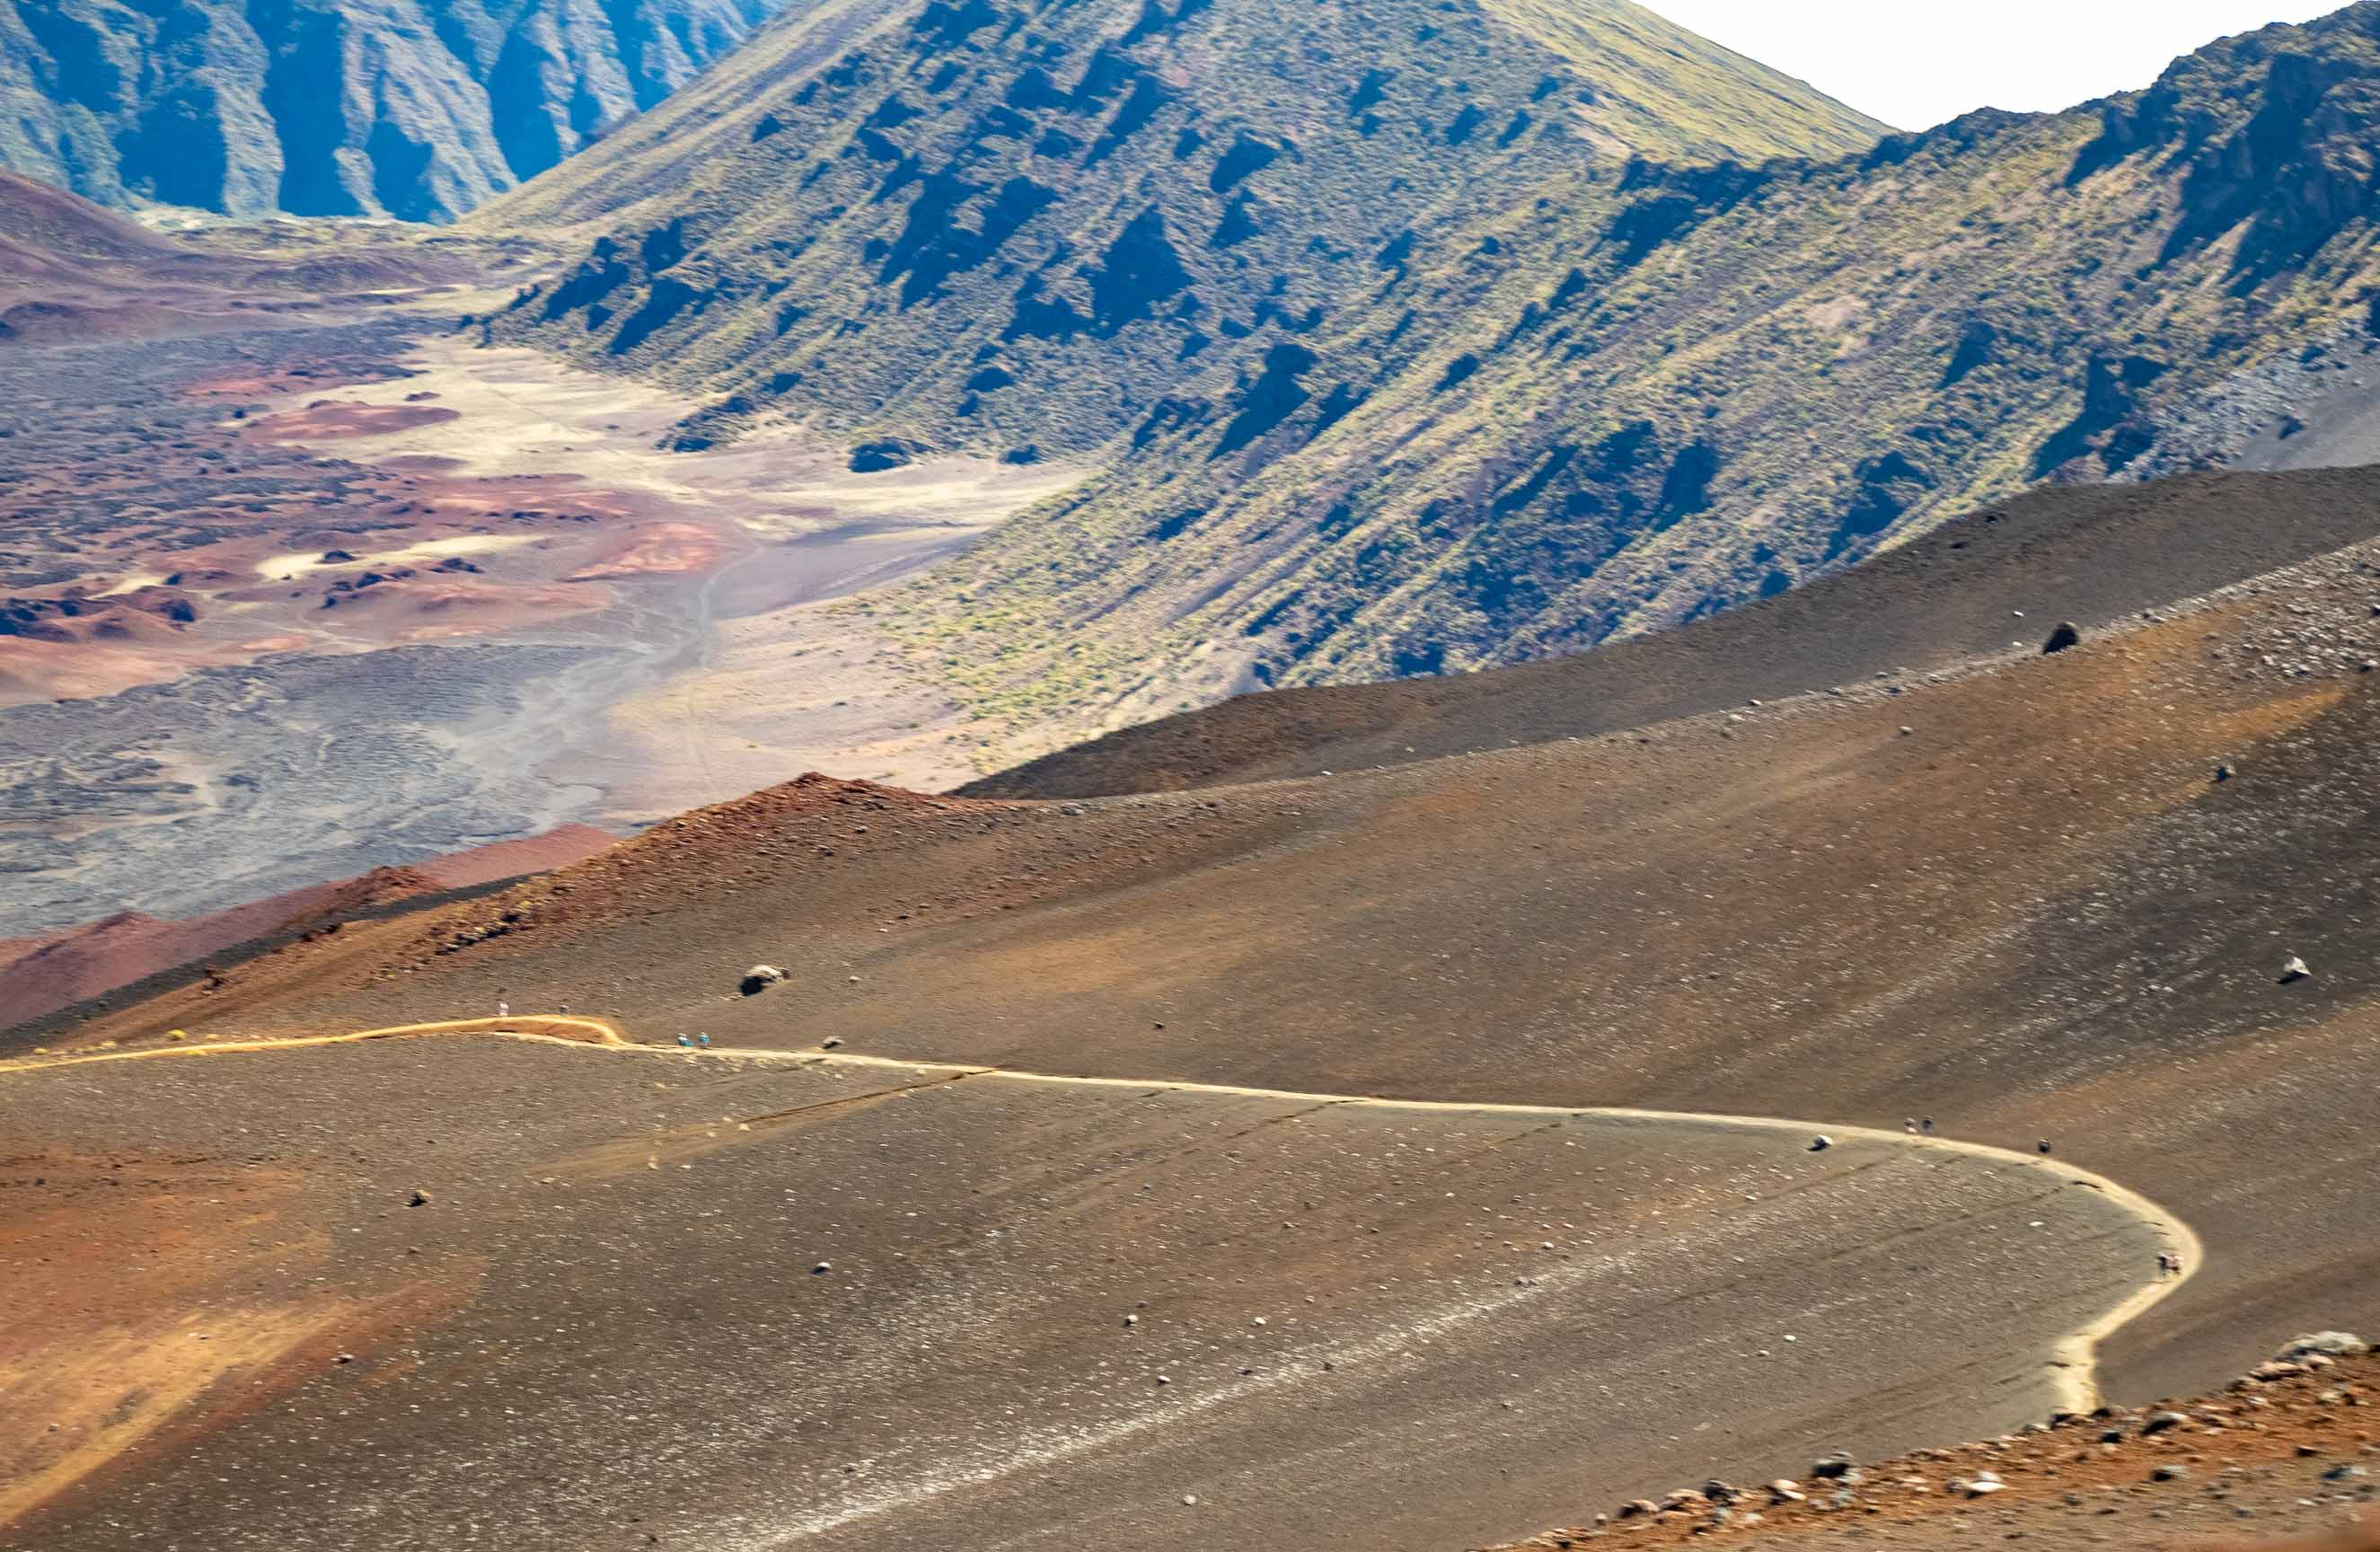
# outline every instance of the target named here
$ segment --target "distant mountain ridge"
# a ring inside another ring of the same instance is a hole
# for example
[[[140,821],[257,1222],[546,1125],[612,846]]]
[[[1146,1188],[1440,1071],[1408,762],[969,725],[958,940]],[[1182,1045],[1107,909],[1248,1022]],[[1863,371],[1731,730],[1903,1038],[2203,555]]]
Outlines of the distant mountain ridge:
[[[820,0],[617,138],[480,214],[484,229],[579,224],[602,234],[577,272],[498,320],[494,329],[718,395],[721,430],[768,408],[851,430],[1026,456],[1095,448],[1149,417],[1184,382],[1261,370],[1270,345],[1324,335],[1397,275],[1424,232],[1448,230],[1582,164],[1846,151],[1873,142],[1882,127],[1785,78],[1684,33],[1624,0],[1374,0],[1361,6],[1305,0],[941,0],[892,6]]]
[[[0,0],[0,166],[119,207],[142,199],[229,214],[389,215],[411,221],[444,221],[544,170],[669,92],[747,37],[785,0]]]
[[[856,604],[984,719],[987,761],[1269,685],[1345,683],[1556,656],[1784,589],[2037,482],[2212,467],[2290,428],[2289,373],[2343,382],[2379,341],[2380,4],[2225,41],[2177,63],[2153,89],[2055,115],[1979,113],[1926,133],[1867,139],[1813,107],[1787,111],[1773,75],[1701,76],[1656,113],[1649,71],[1680,51],[1635,43],[1633,8],[1528,12],[1518,0],[1347,8],[1238,0],[1010,7],[976,0],[895,12],[802,53],[839,6],[781,26],[704,84],[489,214],[586,224],[603,235],[565,285],[524,298],[491,330],[717,395],[686,434],[706,441],[774,413],[858,441],[1087,458],[1088,480],[895,593]],[[1587,41],[1645,63],[1643,74],[1588,60]]]

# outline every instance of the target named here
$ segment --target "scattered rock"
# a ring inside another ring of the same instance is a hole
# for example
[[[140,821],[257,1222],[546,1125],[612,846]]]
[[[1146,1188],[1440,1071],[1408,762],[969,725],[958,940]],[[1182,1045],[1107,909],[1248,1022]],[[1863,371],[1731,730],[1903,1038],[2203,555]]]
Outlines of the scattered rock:
[[[2318,1354],[2334,1358],[2360,1356],[2372,1351],[2369,1344],[2355,1335],[2344,1331],[2329,1330],[2298,1336],[2281,1349],[2276,1357],[2282,1361],[2298,1360],[2308,1354]]]
[[[1826,1151],[1833,1146],[1831,1137],[1826,1134],[1819,1134],[1814,1138],[1807,1150],[1815,1153]]]
[[[855,473],[882,472],[906,467],[928,450],[915,442],[894,439],[864,443],[853,449],[848,467]]]
[[[2186,1425],[2190,1419],[2180,1412],[2167,1411],[2153,1413],[2142,1424],[2141,1432],[2145,1436],[2156,1435]]]
[[[1853,1462],[1849,1453],[1835,1452],[1814,1462],[1807,1474],[1815,1480],[1840,1480],[1852,1477]]]
[[[2071,622],[2063,622],[2055,627],[2045,641],[2042,649],[2044,655],[2056,654],[2078,646],[2081,641],[2080,627]]]
[[[2159,1481],[2174,1481],[2186,1479],[2190,1474],[2187,1467],[2178,1463],[2168,1462],[2157,1466],[2153,1473],[2154,1479]]]
[[[1616,1512],[1614,1518],[1623,1521],[1652,1516],[1659,1512],[1659,1506],[1649,1499],[1640,1498],[1624,1503]]]
[[[417,1189],[409,1195],[408,1206],[412,1207],[419,1207],[429,1204],[431,1199],[430,1194],[425,1191]]]
[[[814,1266],[812,1269],[813,1276],[824,1275],[830,1273],[832,1269],[831,1262],[821,1261]]]
[[[771,986],[783,982],[787,978],[785,971],[771,964],[759,964],[752,966],[743,976],[739,983],[739,991],[746,997],[755,996]]]
[[[2291,956],[2285,964],[2277,979],[2280,984],[2289,984],[2310,977],[2313,974],[2309,965],[2301,957]]]

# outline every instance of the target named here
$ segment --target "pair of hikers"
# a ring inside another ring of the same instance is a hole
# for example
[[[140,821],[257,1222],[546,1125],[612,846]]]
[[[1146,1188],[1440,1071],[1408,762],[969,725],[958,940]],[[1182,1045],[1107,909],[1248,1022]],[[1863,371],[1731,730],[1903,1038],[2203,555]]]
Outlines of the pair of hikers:
[[[1921,1118],[1904,1118],[1904,1132],[1914,1136],[1922,1132],[1925,1135],[1933,1135],[1935,1131],[1935,1123],[1931,1115]]]
[[[2159,1280],[2180,1277],[2182,1269],[2181,1260],[2177,1253],[2160,1252],[2157,1258]]]

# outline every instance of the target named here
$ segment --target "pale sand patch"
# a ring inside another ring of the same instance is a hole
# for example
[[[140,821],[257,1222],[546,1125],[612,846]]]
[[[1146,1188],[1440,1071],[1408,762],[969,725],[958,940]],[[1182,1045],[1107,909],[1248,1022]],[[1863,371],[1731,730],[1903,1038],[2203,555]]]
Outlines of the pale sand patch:
[[[532,348],[477,346],[451,333],[427,340],[404,359],[416,375],[394,382],[344,386],[339,393],[366,404],[396,405],[425,390],[461,418],[365,438],[343,437],[321,445],[346,456],[366,446],[373,458],[417,456],[453,460],[459,474],[488,477],[567,474],[604,487],[657,496],[683,507],[729,516],[758,538],[779,539],[818,533],[857,523],[950,527],[974,534],[1081,479],[1083,468],[1056,463],[1016,467],[977,457],[940,457],[900,470],[860,476],[848,471],[847,448],[791,425],[766,426],[730,446],[680,454],[662,445],[696,405],[650,382],[585,370]]]
[[[118,1328],[39,1347],[22,1362],[0,1364],[0,1413],[27,1425],[0,1449],[0,1526],[6,1525],[140,1444],[168,1424],[186,1417],[209,1391],[222,1382],[254,1376],[353,1316],[354,1305],[326,1297],[301,1307],[216,1308],[139,1328]]]
[[[422,540],[394,549],[360,553],[346,552],[355,557],[347,561],[324,561],[323,552],[271,555],[256,563],[256,575],[269,581],[299,579],[318,572],[398,565],[413,562],[501,552],[534,544],[546,536],[525,534],[473,534]]]
[[[148,587],[164,585],[167,574],[150,570],[136,570],[92,597],[106,598],[126,595]]]

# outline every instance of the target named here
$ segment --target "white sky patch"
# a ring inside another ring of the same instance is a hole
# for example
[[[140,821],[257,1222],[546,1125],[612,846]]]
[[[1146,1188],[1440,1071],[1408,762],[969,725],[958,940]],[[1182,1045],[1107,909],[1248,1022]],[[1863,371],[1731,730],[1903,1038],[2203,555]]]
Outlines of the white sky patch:
[[[1904,129],[1924,129],[1979,107],[2050,112],[2151,83],[2172,60],[2221,37],[2279,22],[2302,22],[2338,9],[2342,0],[1998,0],[1988,6],[1955,6],[1889,0],[1644,0],[1651,8],[1683,27],[1797,78],[1867,114]]]

